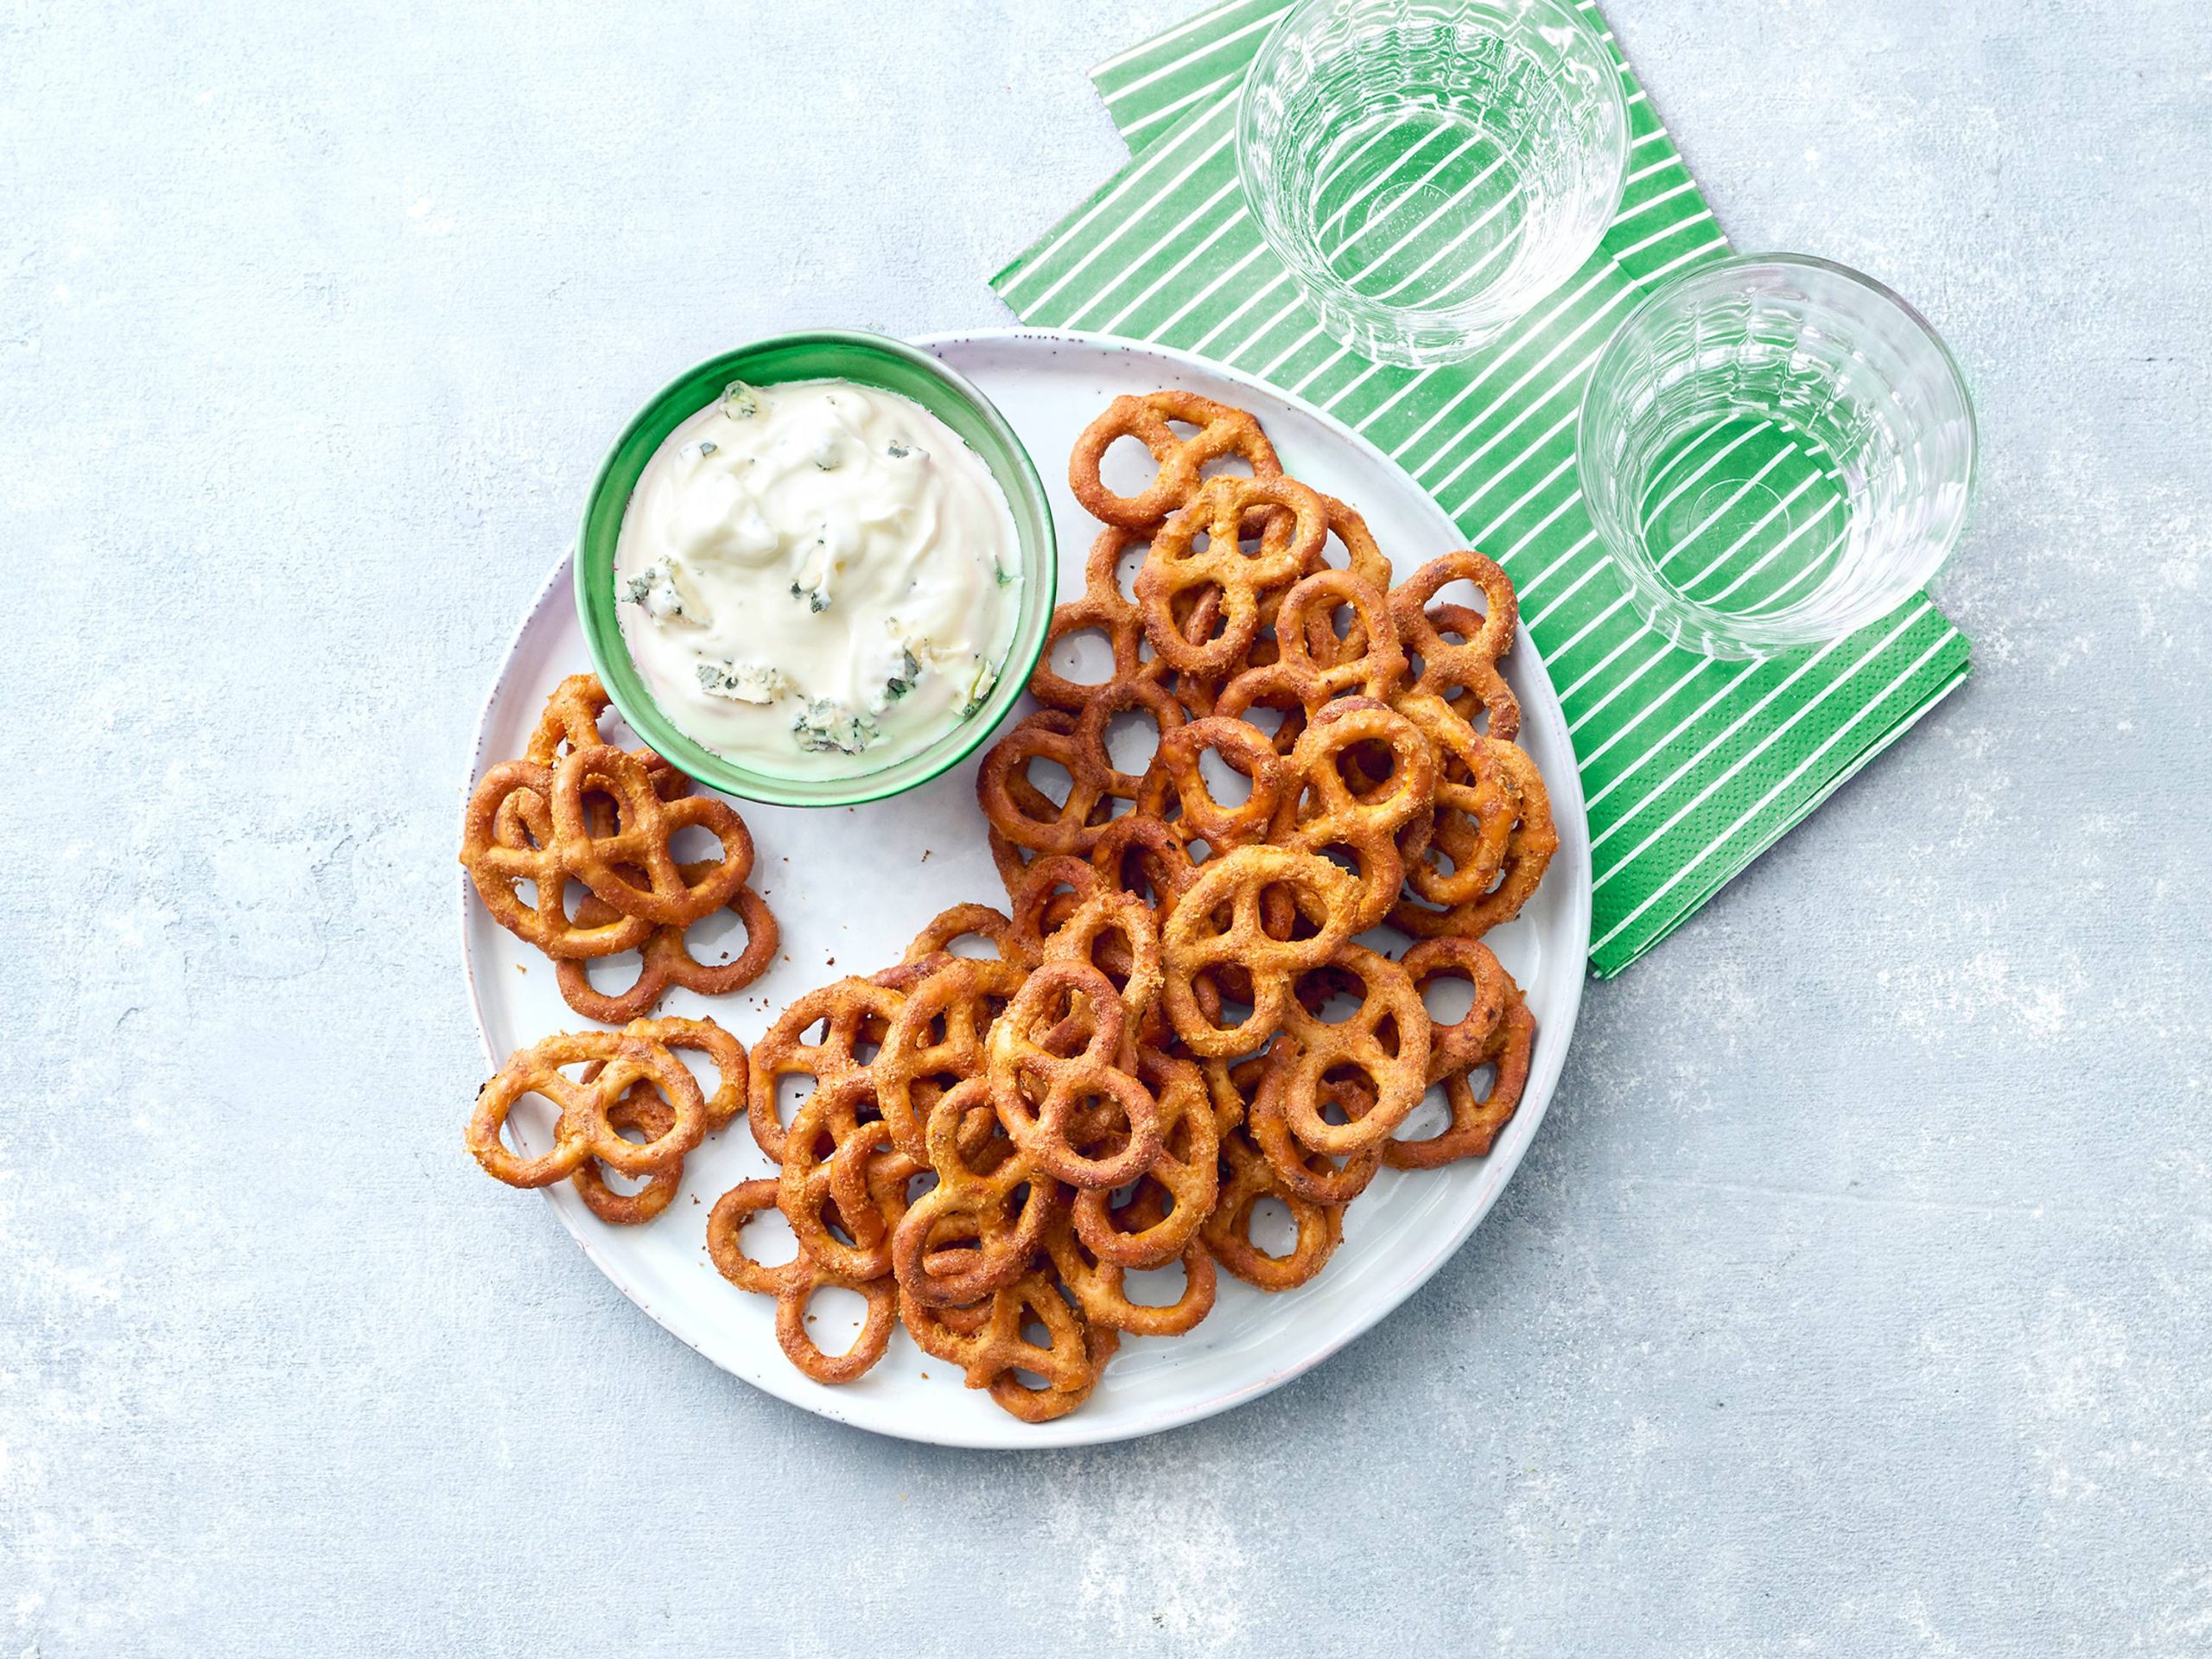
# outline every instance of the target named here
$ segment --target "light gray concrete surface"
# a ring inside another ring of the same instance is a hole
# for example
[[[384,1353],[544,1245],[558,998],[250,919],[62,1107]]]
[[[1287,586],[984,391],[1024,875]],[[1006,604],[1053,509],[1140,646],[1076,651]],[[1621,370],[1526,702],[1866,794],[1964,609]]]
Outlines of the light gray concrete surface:
[[[810,321],[918,331],[1002,319],[982,279],[1117,164],[1085,66],[1187,10],[1178,0],[1109,4],[47,5],[0,4],[0,548],[7,569],[0,1132],[0,1652],[22,1655],[798,1653],[2202,1654],[2212,1650],[2212,1107],[2207,1097],[2212,480],[2212,51],[2187,0],[1616,0],[1616,27],[1738,244],[1823,252],[1881,274],[1924,306],[1971,368],[1986,442],[1980,521],[1937,594],[1976,641],[1972,683],[1624,980],[1595,987],[1543,1135],[1493,1220],[1407,1308],[1318,1373],[1224,1419],[1131,1446],[1030,1459],[939,1452],[841,1431],[717,1373],[623,1301],[538,1203],[492,1188],[457,1147],[480,1066],[457,966],[451,855],[471,722],[517,615],[564,538],[607,435],[671,370],[745,336]]]

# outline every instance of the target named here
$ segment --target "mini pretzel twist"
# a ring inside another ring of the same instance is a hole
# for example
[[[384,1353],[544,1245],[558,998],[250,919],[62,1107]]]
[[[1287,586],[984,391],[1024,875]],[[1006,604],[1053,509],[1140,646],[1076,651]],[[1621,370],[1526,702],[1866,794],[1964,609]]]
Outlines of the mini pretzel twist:
[[[1300,709],[1310,720],[1332,699],[1350,694],[1386,702],[1402,689],[1408,667],[1387,595],[1352,570],[1329,568],[1301,579],[1285,594],[1274,620],[1277,656],[1274,664],[1247,669],[1227,682],[1213,707],[1217,715],[1238,715],[1255,706]],[[1349,607],[1353,617],[1353,632],[1342,639],[1332,631],[1332,620],[1338,607]],[[1327,652],[1326,662],[1316,655],[1317,643]]]
[[[1034,971],[991,1031],[988,1062],[993,1102],[1005,1130],[1033,1169],[1082,1188],[1120,1186],[1150,1167],[1162,1154],[1159,1104],[1141,1080],[1115,1064],[1128,1027],[1128,1008],[1105,974],[1086,962],[1046,961]],[[1074,1141],[1086,1109],[1094,1103],[1117,1109],[1127,1128],[1119,1147],[1102,1157],[1078,1151]],[[1055,1053],[1047,1040],[1078,1019],[1087,1027],[1079,1052]]]
[[[495,765],[479,782],[466,809],[460,858],[487,911],[499,925],[555,959],[605,957],[643,946],[655,925],[645,917],[625,915],[589,925],[570,920],[564,908],[564,891],[569,873],[545,802],[552,789],[553,771],[545,766],[519,760]],[[525,904],[517,889],[525,880],[534,887],[534,903]]]
[[[729,995],[753,982],[771,965],[780,942],[779,928],[764,899],[745,885],[726,907],[741,917],[747,935],[744,949],[732,960],[719,963],[701,963],[690,951],[687,927],[655,927],[642,948],[639,976],[625,992],[607,994],[594,987],[581,960],[557,961],[556,979],[566,1003],[579,1014],[610,1024],[622,1024],[648,1014],[673,985],[708,996]],[[616,918],[620,913],[588,890],[575,909],[578,926],[596,925]],[[677,868],[687,885],[704,882],[715,866],[709,861],[680,862]]]
[[[800,1106],[789,1129],[779,1183],[778,1205],[805,1255],[826,1272],[857,1282],[880,1278],[891,1271],[891,1234],[906,1211],[906,1184],[928,1166],[892,1147],[890,1130],[882,1120],[856,1121],[849,1100],[818,1090]]]
[[[1260,601],[1262,590],[1291,583],[1320,554],[1328,529],[1325,505],[1316,492],[1287,478],[1218,477],[1207,481],[1157,533],[1134,586],[1147,635],[1158,656],[1179,671],[1201,676],[1220,675],[1230,670],[1251,647],[1262,623]],[[1189,639],[1174,613],[1178,601],[1218,593],[1220,632],[1202,641]],[[1245,551],[1241,535],[1248,515],[1257,507],[1278,507],[1291,524],[1287,535],[1278,536],[1271,524],[1257,551]],[[1203,550],[1195,543],[1201,534],[1208,539]]]
[[[1056,1216],[1046,1236],[1046,1248],[1061,1281],[1092,1328],[1106,1327],[1135,1335],[1162,1337],[1181,1335],[1193,1328],[1213,1309],[1218,1288],[1216,1265],[1203,1243],[1193,1236],[1180,1255],[1185,1272],[1185,1287],[1173,1303],[1160,1305],[1134,1302],[1126,1293],[1127,1268],[1094,1255],[1078,1237],[1066,1212]],[[1128,1205],[1114,1211],[1117,1225],[1141,1231],[1157,1225],[1165,1210],[1161,1189],[1147,1179]]]
[[[1297,1287],[1318,1275],[1341,1241],[1343,1206],[1317,1204],[1287,1190],[1268,1159],[1240,1128],[1224,1135],[1220,1147],[1227,1171],[1216,1207],[1200,1231],[1205,1248],[1224,1270],[1263,1291],[1277,1292]],[[1287,1254],[1277,1256],[1262,1249],[1251,1236],[1252,1211],[1262,1198],[1274,1198],[1286,1205],[1296,1230],[1294,1245]]]
[[[776,1330],[779,1343],[794,1366],[814,1381],[830,1385],[848,1382],[864,1374],[883,1356],[898,1319],[895,1286],[887,1276],[864,1281],[848,1280],[818,1264],[803,1249],[789,1262],[772,1268],[760,1265],[744,1251],[739,1236],[751,1217],[778,1206],[779,1182],[765,1179],[743,1182],[722,1195],[709,1212],[706,1238],[710,1259],[727,1281],[744,1290],[772,1297],[777,1303]],[[817,1345],[805,1329],[806,1308],[817,1290],[831,1287],[855,1290],[865,1299],[867,1309],[863,1327],[852,1349],[843,1355],[830,1355]]]
[[[1090,1254],[1102,1262],[1135,1271],[1160,1267],[1185,1254],[1218,1194],[1217,1128],[1203,1077],[1193,1064],[1141,1046],[1137,1075],[1158,1100],[1163,1150],[1142,1177],[1160,1199],[1154,1211],[1143,1218],[1115,1208],[1110,1192],[1093,1187],[1077,1192],[1071,1208],[1072,1227]]]
[[[1517,746],[1470,733],[1469,736],[1510,786],[1514,805],[1494,885],[1472,897],[1433,910],[1402,898],[1390,910],[1391,925],[1420,939],[1453,934],[1474,939],[1516,916],[1537,887],[1560,843],[1546,786],[1535,761]],[[1495,823],[1472,813],[1440,818],[1432,834],[1435,846],[1453,861],[1455,870],[1484,868],[1487,850],[1487,831]],[[1416,893],[1451,891],[1441,880],[1417,872],[1412,884]]]
[[[1474,1003],[1468,1014],[1452,1027],[1439,1028],[1430,1065],[1431,1082],[1443,1084],[1450,1115],[1448,1126],[1431,1136],[1391,1140],[1384,1147],[1386,1161],[1395,1169],[1433,1168],[1459,1159],[1488,1155],[1497,1134],[1512,1117],[1525,1087],[1532,1053],[1535,1022],[1516,985],[1485,946],[1475,941],[1441,938],[1414,946],[1401,961],[1418,985],[1447,974],[1471,978],[1475,986]],[[1486,1066],[1493,1071],[1490,1086],[1480,1097],[1474,1093],[1471,1073]],[[1485,1021],[1477,1039],[1477,1021]]]
[[[1302,734],[1290,760],[1298,785],[1279,808],[1270,839],[1274,845],[1311,854],[1341,849],[1357,863],[1359,895],[1351,925],[1356,933],[1382,922],[1398,899],[1405,867],[1399,836],[1430,814],[1436,791],[1437,760],[1434,747],[1415,724],[1387,705],[1361,697],[1331,703]],[[1345,763],[1362,746],[1387,748],[1392,763],[1389,779],[1357,794],[1344,774]]]
[[[1282,1109],[1286,1091],[1298,1086],[1301,1046],[1294,1039],[1283,1038],[1270,1049],[1244,1122],[1249,1139],[1267,1158],[1283,1192],[1316,1204],[1341,1206],[1362,1193],[1383,1165],[1386,1147],[1378,1143],[1349,1156],[1341,1165],[1301,1144],[1291,1133]],[[1358,1122],[1374,1109],[1376,1096],[1372,1085],[1359,1075],[1325,1075],[1313,1084],[1319,1108],[1338,1109],[1348,1122]]]
[[[1348,943],[1340,945],[1327,963],[1329,982],[1357,985],[1361,999],[1357,1009],[1340,1022],[1321,1020],[1294,1001],[1281,1020],[1281,1031],[1297,1045],[1298,1052],[1287,1061],[1280,1099],[1282,1118],[1292,1135],[1306,1147],[1332,1157],[1351,1157],[1382,1143],[1421,1101],[1428,1083],[1431,1017],[1409,976],[1399,964],[1364,947]],[[1344,1123],[1330,1123],[1323,1115],[1323,1078],[1338,1070],[1355,1072],[1369,1081],[1376,1099],[1363,1116]]]
[[[857,1057],[863,1044],[880,1043],[905,1002],[900,993],[854,976],[805,994],[785,1010],[752,1047],[747,1105],[750,1126],[756,1143],[769,1159],[781,1164],[786,1152],[786,1130],[778,1113],[779,1086],[788,1077],[810,1078],[817,1094],[828,1090],[858,1110],[860,1102],[872,1097],[874,1084],[868,1063]],[[818,1024],[826,1028],[820,1042],[807,1042],[805,1034]]]
[[[696,1147],[707,1128],[707,1104],[695,1077],[665,1046],[629,1031],[556,1034],[515,1053],[480,1091],[465,1135],[470,1151],[487,1173],[512,1186],[540,1187],[566,1179],[591,1157],[618,1173],[632,1177],[651,1175]],[[500,1134],[514,1105],[531,1093],[539,1095],[558,1108],[552,1150],[535,1158],[524,1158],[503,1145]],[[645,1142],[632,1142],[619,1133],[611,1117],[626,1091],[640,1078],[648,1080],[673,1109],[668,1128]],[[560,1068],[595,1060],[604,1064],[588,1082],[569,1079]]]
[[[1479,552],[1465,550],[1447,554],[1420,568],[1390,594],[1391,613],[1403,648],[1421,660],[1421,671],[1409,690],[1443,699],[1471,727],[1467,702],[1488,711],[1488,735],[1508,742],[1518,734],[1520,706],[1497,665],[1511,649],[1517,632],[1518,600],[1510,580],[1499,565]],[[1488,609],[1479,619],[1465,607],[1444,606],[1433,612],[1424,609],[1440,588],[1464,579],[1481,588]],[[1446,639],[1445,632],[1459,633],[1461,644]]]
[[[1135,531],[1151,530],[1186,503],[1199,486],[1204,467],[1232,455],[1241,456],[1259,477],[1279,476],[1281,463],[1256,420],[1246,412],[1186,391],[1166,390],[1142,396],[1121,395],[1078,437],[1071,455],[1069,479],[1071,493],[1088,512],[1106,524]],[[1135,497],[1121,497],[1105,487],[1100,477],[1101,461],[1112,444],[1123,436],[1135,436],[1150,451],[1160,469],[1153,482]],[[1173,431],[1171,421],[1200,429],[1187,438]]]
[[[870,1065],[875,1103],[895,1146],[911,1158],[925,1163],[930,1158],[925,1124],[933,1102],[944,1088],[982,1075],[988,1029],[1027,978],[1026,970],[1015,963],[948,957],[907,992]],[[938,1084],[926,1099],[918,1097],[918,1084]]]
[[[1010,1284],[1026,1272],[1050,1224],[1065,1208],[1058,1182],[1035,1175],[1018,1150],[988,1170],[978,1170],[961,1141],[962,1128],[974,1116],[993,1116],[988,1082],[979,1076],[957,1084],[937,1100],[930,1113],[926,1138],[929,1161],[938,1184],[915,1201],[899,1224],[893,1240],[893,1268],[903,1293],[926,1305],[943,1306],[973,1302]],[[972,1248],[954,1250],[941,1248],[948,1234],[973,1240]]]
[[[753,841],[741,819],[720,799],[690,796],[663,803],[641,765],[625,751],[602,745],[572,751],[552,775],[551,817],[563,863],[601,899],[624,914],[664,926],[684,927],[730,902],[750,874],[753,861]],[[721,855],[696,885],[688,884],[670,849],[671,841],[683,828],[702,825],[721,842]],[[594,835],[585,811],[586,796],[596,792],[614,798],[620,825],[609,834]],[[648,884],[641,887],[622,873],[625,868],[645,873]]]
[[[925,1352],[963,1367],[968,1388],[989,1389],[995,1402],[1012,1414],[1028,1421],[1046,1421],[1075,1408],[1094,1389],[1105,1358],[1113,1350],[1113,1332],[1090,1332],[1080,1315],[1060,1294],[1048,1272],[1033,1271],[992,1294],[981,1322],[971,1331],[961,1331],[948,1311],[922,1303],[901,1290],[899,1311],[917,1345]],[[1043,1346],[1030,1341],[1023,1332],[1032,1323],[1042,1326],[1048,1339]],[[1044,1380],[1041,1389],[1020,1382],[1017,1372],[1027,1372]]]
[[[1355,879],[1331,861],[1312,854],[1270,847],[1247,847],[1207,861],[1163,929],[1164,1006],[1179,1037],[1198,1056],[1226,1056],[1251,1052],[1281,1026],[1294,999],[1294,976],[1322,964],[1349,938],[1359,898]],[[1208,1020],[1195,984],[1208,971],[1234,968],[1249,976],[1251,1014],[1225,1029]],[[1313,937],[1298,939],[1271,938],[1262,918],[1263,899],[1272,889],[1284,893],[1294,913],[1316,925]]]
[[[1201,840],[1216,854],[1264,840],[1283,800],[1290,791],[1292,767],[1258,728],[1239,719],[1214,716],[1196,720],[1163,734],[1138,795],[1136,811],[1116,823],[1152,818],[1165,821],[1185,844]],[[1201,771],[1201,757],[1210,750],[1251,782],[1250,794],[1234,807],[1224,806],[1214,796]]]

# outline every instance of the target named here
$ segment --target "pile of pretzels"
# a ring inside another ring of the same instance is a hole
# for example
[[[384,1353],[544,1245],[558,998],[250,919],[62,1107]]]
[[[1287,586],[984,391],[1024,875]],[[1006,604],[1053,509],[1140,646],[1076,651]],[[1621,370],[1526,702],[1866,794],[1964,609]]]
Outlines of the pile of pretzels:
[[[1008,905],[961,905],[933,920],[894,968],[821,988],[790,1006],[752,1050],[745,1093],[750,1132],[779,1172],[726,1192],[709,1214],[708,1251],[733,1284],[776,1299],[779,1341],[799,1369],[823,1382],[849,1382],[883,1356],[895,1325],[1018,1418],[1046,1421],[1081,1404],[1124,1335],[1179,1336],[1212,1309],[1218,1268],[1266,1291],[1288,1290],[1319,1274],[1343,1236],[1344,1211],[1384,1167],[1416,1171],[1486,1154],[1521,1097],[1535,1032],[1521,992],[1481,938],[1529,903],[1558,843],[1542,777],[1516,741],[1520,709],[1498,666],[1515,640],[1517,602],[1503,570],[1478,552],[1447,553],[1394,587],[1391,566],[1355,510],[1289,477],[1252,416],[1188,392],[1118,397],[1075,445],[1071,487],[1100,524],[1083,595],[1058,607],[1031,691],[1039,706],[988,751],[977,794]],[[868,1312],[852,1348],[829,1353],[807,1332],[809,1300],[830,1285],[860,1293]],[[1100,478],[1108,451],[1123,437],[1142,443],[1159,469],[1141,494],[1117,495]],[[764,1267],[742,1245],[746,1221],[774,1208],[798,1239],[791,1261]],[[1052,648],[1083,632],[1104,636],[1111,671],[1085,683],[1053,667]],[[1109,741],[1132,718],[1154,728],[1157,745],[1141,773],[1117,768]],[[1448,977],[1471,988],[1467,1014],[1440,1022],[1422,993]],[[1144,1300],[1128,1275],[1180,1263],[1173,1300]],[[1272,1198],[1288,1211],[1287,1242],[1255,1236],[1255,1208]],[[1417,1108],[1440,1089],[1442,1123],[1414,1135]],[[807,1090],[786,1121],[777,1103],[793,1077]],[[1480,610],[1440,596],[1460,582],[1480,593]]]

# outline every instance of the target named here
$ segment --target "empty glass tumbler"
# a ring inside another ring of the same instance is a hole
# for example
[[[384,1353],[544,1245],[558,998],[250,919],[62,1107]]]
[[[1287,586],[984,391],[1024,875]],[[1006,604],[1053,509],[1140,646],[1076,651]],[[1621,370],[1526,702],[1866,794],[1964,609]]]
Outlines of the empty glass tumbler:
[[[1419,366],[1465,358],[1556,288],[1592,254],[1618,205],[1629,149],[1628,123],[1619,72],[1608,46],[1570,0],[1306,0],[1289,12],[1259,51],[1243,87],[1236,149],[1243,192],[1270,247],[1287,264],[1326,330],[1376,361]]]
[[[1684,273],[1656,290],[1623,323],[1596,364],[1580,414],[1577,456],[1582,489],[1596,526],[1647,621],[1679,644],[1723,658],[1765,657],[1841,638],[1892,611],[1931,579],[1961,536],[1973,490],[1977,441],[1971,403],[1957,364],[1925,321],[1886,287],[1837,264],[1797,255],[1726,258]]]

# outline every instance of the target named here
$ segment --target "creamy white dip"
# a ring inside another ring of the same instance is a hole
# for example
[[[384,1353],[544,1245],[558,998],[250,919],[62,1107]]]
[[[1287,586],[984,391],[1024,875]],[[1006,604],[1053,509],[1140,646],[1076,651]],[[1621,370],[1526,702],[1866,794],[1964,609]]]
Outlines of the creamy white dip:
[[[1018,535],[1007,499],[982,460],[944,423],[910,399],[848,381],[823,380],[755,388],[738,384],[669,435],[648,462],[625,511],[613,563],[617,611],[627,650],[668,719],[707,747],[760,772],[798,777],[848,776],[877,770],[923,749],[961,721],[991,690],[1018,618],[1020,575]]]

